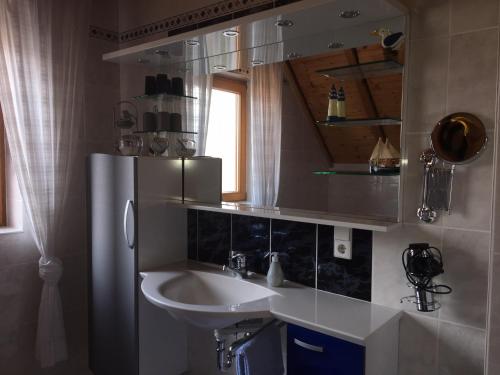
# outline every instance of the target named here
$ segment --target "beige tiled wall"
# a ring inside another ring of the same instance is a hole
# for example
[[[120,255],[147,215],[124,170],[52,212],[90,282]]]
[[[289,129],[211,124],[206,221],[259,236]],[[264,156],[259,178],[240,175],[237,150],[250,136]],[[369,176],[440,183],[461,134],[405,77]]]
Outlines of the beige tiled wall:
[[[34,353],[38,309],[42,284],[38,274],[38,262],[39,256],[28,229],[26,219],[24,232],[20,233],[0,235],[0,373],[7,375],[32,375],[41,374],[54,375],[58,374],[70,375],[89,374],[87,355],[86,257],[85,176],[85,157],[88,152],[98,151],[111,152],[113,145],[113,133],[111,112],[112,104],[119,99],[119,69],[117,65],[102,62],[102,54],[117,48],[116,44],[97,39],[89,38],[86,72],[85,107],[86,120],[79,133],[79,156],[75,170],[75,175],[62,226],[58,232],[60,240],[58,244],[57,253],[64,263],[64,270],[60,285],[69,354],[69,360],[49,369],[40,369]],[[116,29],[118,24],[117,1],[113,0],[93,1],[91,23],[100,27]]]
[[[479,1],[451,0],[421,1],[408,1],[412,8],[411,25],[407,116],[403,136],[408,162],[403,184],[403,227],[394,233],[374,233],[372,301],[406,310],[401,323],[400,346],[400,375],[429,374],[472,375],[485,373],[488,320],[488,284],[490,261],[492,250],[491,242],[493,189],[496,119],[498,107],[497,94],[498,78],[499,0],[483,0]],[[476,115],[485,123],[490,141],[487,151],[475,162],[466,166],[458,166],[454,183],[452,216],[444,215],[433,225],[419,224],[415,214],[420,197],[422,166],[418,161],[418,155],[428,144],[428,137],[435,123],[446,114],[457,111],[467,111]],[[453,287],[453,294],[440,298],[443,307],[435,313],[417,313],[411,304],[400,304],[399,298],[412,293],[407,287],[401,263],[401,253],[412,242],[428,242],[443,251],[445,273],[439,280]],[[500,363],[494,364],[500,356],[500,344],[491,346],[490,375],[497,374]],[[499,332],[489,336],[493,345],[500,332],[500,317],[497,313]]]
[[[409,103],[404,138],[408,166],[404,178],[403,228],[388,234],[375,233],[373,261],[373,302],[408,310],[401,322],[400,349],[400,375],[466,374],[484,374],[484,367],[489,367],[489,375],[500,374],[500,209],[492,210],[494,159],[500,166],[500,155],[494,152],[496,129],[498,66],[498,0],[408,0],[414,6],[411,19]],[[71,360],[50,370],[40,371],[34,359],[34,339],[36,331],[36,317],[41,283],[37,275],[38,254],[27,232],[2,236],[0,242],[0,367],[5,374],[86,374],[86,276],[83,157],[82,151],[79,179],[75,182],[76,190],[68,210],[67,223],[61,230],[65,237],[64,246],[58,251],[64,254],[65,271],[61,286]],[[417,159],[435,122],[447,113],[456,110],[467,110],[479,116],[489,129],[490,143],[488,152],[472,165],[459,168],[455,184],[453,216],[441,218],[435,225],[423,225],[416,223],[415,212],[420,193],[421,167]],[[101,54],[116,47],[111,43],[90,38],[86,103],[87,123],[82,131],[81,150],[110,152],[113,142],[110,106],[119,96],[119,67],[101,62]],[[399,298],[411,292],[406,288],[400,260],[401,251],[411,242],[427,241],[443,250],[446,274],[441,278],[455,288],[452,295],[442,299],[443,307],[439,312],[427,315],[415,313],[412,306],[399,304]],[[118,29],[118,0],[94,1],[92,23],[105,28]],[[180,6],[178,13],[206,5],[211,2],[192,0]],[[158,18],[174,15],[162,2],[156,2],[160,10]],[[492,211],[496,214],[494,244],[490,246]],[[127,18],[121,18],[123,29],[141,24]],[[491,275],[491,307],[488,312],[488,279]],[[496,196],[500,198],[500,181],[497,172]],[[489,364],[485,364],[489,328]],[[122,7],[133,1],[119,0]]]

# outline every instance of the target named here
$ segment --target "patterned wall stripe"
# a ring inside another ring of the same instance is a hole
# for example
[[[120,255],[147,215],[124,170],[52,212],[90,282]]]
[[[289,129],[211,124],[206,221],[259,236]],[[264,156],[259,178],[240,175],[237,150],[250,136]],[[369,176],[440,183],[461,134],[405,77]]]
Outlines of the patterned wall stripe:
[[[301,0],[225,0],[214,4],[175,16],[163,19],[159,21],[119,33],[114,31],[104,29],[94,26],[90,26],[90,37],[104,39],[113,42],[128,42],[136,40],[160,33],[165,33],[170,36],[194,30],[241,17],[295,2]]]

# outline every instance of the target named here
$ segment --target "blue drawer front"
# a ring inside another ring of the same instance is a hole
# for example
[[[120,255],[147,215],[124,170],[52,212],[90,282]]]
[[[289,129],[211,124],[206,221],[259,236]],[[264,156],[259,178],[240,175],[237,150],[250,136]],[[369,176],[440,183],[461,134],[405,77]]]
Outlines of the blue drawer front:
[[[289,324],[287,331],[287,375],[364,375],[364,366],[365,350],[363,346],[358,345],[336,338],[316,332],[297,326]],[[304,344],[313,346],[308,348],[303,348]],[[322,352],[316,351],[314,349],[318,350],[322,347]]]

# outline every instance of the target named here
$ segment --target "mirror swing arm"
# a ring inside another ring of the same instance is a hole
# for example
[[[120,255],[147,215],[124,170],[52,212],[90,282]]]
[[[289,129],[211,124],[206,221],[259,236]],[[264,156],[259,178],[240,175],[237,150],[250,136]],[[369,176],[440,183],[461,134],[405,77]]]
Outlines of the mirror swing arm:
[[[424,164],[421,206],[417,210],[417,216],[422,222],[433,223],[438,216],[437,211],[445,211],[451,214],[451,203],[453,179],[456,165],[468,164],[478,158],[485,151],[488,139],[483,123],[475,116],[469,113],[461,112],[448,115],[438,122],[431,133],[431,148],[425,150],[420,157],[420,161]]]

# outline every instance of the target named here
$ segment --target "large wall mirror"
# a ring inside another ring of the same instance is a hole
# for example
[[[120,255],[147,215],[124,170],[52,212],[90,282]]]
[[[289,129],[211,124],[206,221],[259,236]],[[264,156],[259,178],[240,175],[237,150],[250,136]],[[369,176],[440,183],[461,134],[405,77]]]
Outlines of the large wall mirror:
[[[407,48],[404,40],[405,12],[391,1],[344,1],[298,2],[310,5],[305,8],[296,6],[289,11],[250,22],[221,27],[209,33],[166,43],[160,41],[110,54],[107,59],[124,63],[142,63],[141,69],[173,73],[183,71],[195,76],[209,77],[210,91],[208,128],[205,136],[204,155],[222,157],[224,200],[261,207],[290,208],[397,221],[399,217],[401,136],[404,61]]]

